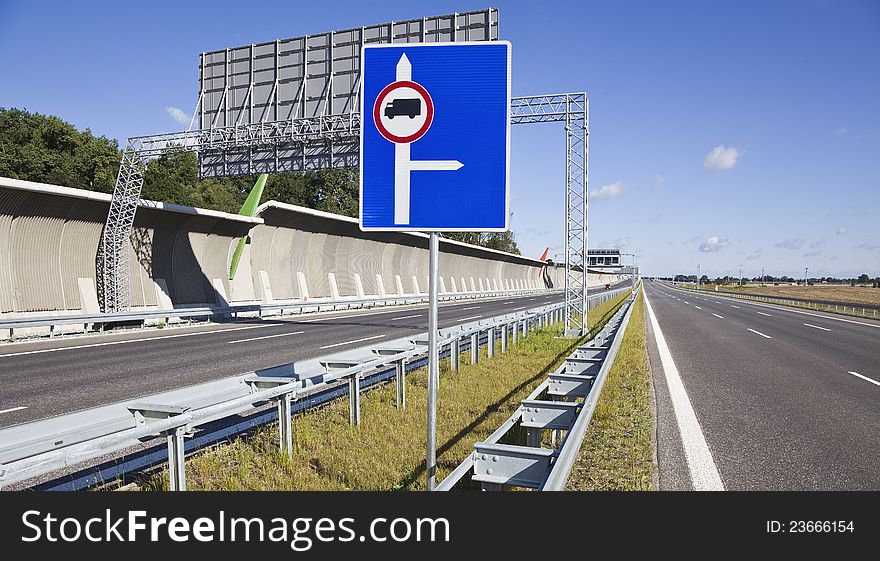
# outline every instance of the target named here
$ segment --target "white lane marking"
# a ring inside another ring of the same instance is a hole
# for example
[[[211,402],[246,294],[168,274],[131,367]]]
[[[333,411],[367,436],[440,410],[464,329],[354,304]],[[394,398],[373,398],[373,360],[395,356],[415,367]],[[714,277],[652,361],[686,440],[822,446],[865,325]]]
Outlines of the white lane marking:
[[[803,325],[813,328],[826,331],[832,331],[828,328],[827,328],[811,324],[805,323]]]
[[[732,308],[740,309],[740,307],[735,305],[731,305]]]
[[[773,315],[758,311],[755,313],[762,315],[770,317]]]
[[[788,306],[781,306],[755,302],[744,302],[749,305],[759,307],[777,310],[783,312],[805,315],[836,321],[855,324],[875,328],[880,328],[880,322],[876,323],[870,323],[815,313],[798,310]],[[735,308],[739,308],[740,306],[730,305]]]
[[[233,344],[252,341],[288,336],[296,335],[305,333],[303,331],[297,331],[295,332],[285,333],[244,339],[231,341],[227,342],[230,344]]]
[[[319,347],[321,349],[326,349],[341,346],[347,345],[360,342],[376,339],[385,337],[387,335],[377,335],[375,336],[367,337],[350,341],[338,343],[333,344]]]
[[[470,320],[479,319],[483,317],[482,315],[478,315],[480,316],[475,316],[466,318],[462,318],[456,321],[462,321],[462,322]],[[516,308],[519,309],[521,308]]]
[[[848,373],[866,381],[875,385],[880,386],[880,382],[865,376],[853,371],[848,371]],[[1,411],[0,411],[1,414],[3,412]]]
[[[23,410],[28,408],[25,406],[18,406],[20,407],[15,407],[3,410],[0,410],[0,414],[8,413]]]
[[[717,318],[724,319],[724,317],[715,313],[711,314]]]
[[[689,305],[689,302],[688,301],[684,301],[684,303]]]
[[[49,349],[45,349],[5,354],[0,355],[0,359],[7,357],[46,353],[52,352],[108,346],[132,343],[144,342],[193,336],[232,332],[242,330],[270,327],[272,324],[263,325],[249,326],[200,332],[180,334],[166,336],[142,338],[129,340],[115,341]]]
[[[661,360],[661,365],[664,372],[692,481],[695,490],[724,490],[723,483],[679,373],[648,298],[645,292],[645,305],[650,319]]]
[[[416,314],[418,315],[413,315],[396,318],[390,318],[390,321],[397,321],[421,317],[421,314]]]
[[[752,332],[766,338],[771,339],[772,339],[772,337],[755,330],[750,328],[748,328],[748,331]]]
[[[462,308],[462,311],[464,311],[476,309],[480,308],[480,306],[474,306],[470,307]]]
[[[721,302],[715,301],[714,302],[714,303],[719,304],[721,304]]]
[[[697,305],[693,306],[697,309],[701,310],[703,309],[699,306],[695,306]]]

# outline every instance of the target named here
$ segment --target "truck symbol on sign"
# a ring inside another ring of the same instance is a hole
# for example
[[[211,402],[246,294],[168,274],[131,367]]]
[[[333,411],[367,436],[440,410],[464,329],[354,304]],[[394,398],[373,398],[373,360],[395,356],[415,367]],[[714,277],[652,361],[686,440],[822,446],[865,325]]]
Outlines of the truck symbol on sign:
[[[384,111],[385,117],[392,119],[396,116],[407,116],[411,119],[421,114],[421,100],[418,98],[398,98],[386,103]]]

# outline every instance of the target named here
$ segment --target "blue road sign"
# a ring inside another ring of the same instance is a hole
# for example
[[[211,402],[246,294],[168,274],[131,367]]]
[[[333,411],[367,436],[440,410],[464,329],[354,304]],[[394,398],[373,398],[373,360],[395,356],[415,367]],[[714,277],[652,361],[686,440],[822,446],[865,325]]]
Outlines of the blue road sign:
[[[360,225],[363,230],[406,231],[505,231],[508,227],[510,63],[511,47],[507,41],[451,43],[375,45],[364,46],[362,57],[360,183]]]

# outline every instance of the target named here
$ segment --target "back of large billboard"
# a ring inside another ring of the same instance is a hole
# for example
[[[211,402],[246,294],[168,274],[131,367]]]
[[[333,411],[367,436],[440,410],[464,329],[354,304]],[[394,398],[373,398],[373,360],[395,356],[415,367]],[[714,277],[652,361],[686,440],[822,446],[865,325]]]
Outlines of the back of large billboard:
[[[199,55],[199,98],[196,121],[201,130],[318,117],[356,115],[359,109],[361,50],[364,44],[426,42],[489,41],[498,39],[498,9],[489,9],[386,23],[208,52]],[[329,146],[325,139],[316,138],[314,145],[292,144],[288,147],[273,145],[272,150],[247,149],[200,153],[200,172],[203,177],[314,169],[357,165],[357,140],[345,140]]]

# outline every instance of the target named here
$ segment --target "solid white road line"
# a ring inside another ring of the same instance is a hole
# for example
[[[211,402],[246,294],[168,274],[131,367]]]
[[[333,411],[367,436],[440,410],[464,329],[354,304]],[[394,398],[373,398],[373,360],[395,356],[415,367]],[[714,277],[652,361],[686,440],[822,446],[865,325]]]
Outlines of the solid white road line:
[[[758,314],[770,317],[773,315],[762,312],[758,311],[759,312],[755,312]]]
[[[304,331],[298,331],[294,332],[277,334],[259,337],[256,337],[238,340],[230,341],[227,343],[232,344],[267,339],[295,335],[304,333]]]
[[[266,325],[261,325],[240,327],[199,332],[153,337],[108,342],[57,348],[36,350],[5,354],[0,355],[0,359],[7,357],[27,355],[90,348],[125,344],[169,339],[211,334],[232,332],[242,330],[270,327],[271,323]]]
[[[345,342],[337,343],[329,345],[318,347],[321,349],[326,349],[341,346],[347,345],[360,342],[376,339],[385,337],[387,335],[379,335],[375,336],[372,336]]]
[[[880,386],[880,382],[865,376],[853,371],[848,371],[848,373],[866,381],[875,385]],[[3,412],[1,411],[0,411],[1,414]]]
[[[8,413],[23,410],[28,408],[25,406],[18,406],[20,407],[15,407],[3,410],[0,410],[0,414]]]
[[[812,324],[804,323],[803,325],[813,328],[826,331],[832,331],[828,328],[817,326]]]
[[[703,309],[699,306],[695,306],[697,305],[693,306],[697,309],[701,310]]]
[[[710,450],[674,361],[646,293],[644,294],[645,303],[659,351],[661,362],[671,399],[694,489],[724,491],[724,486]]]
[[[462,322],[477,319],[479,319],[483,317],[482,315],[478,315],[480,316],[475,316],[466,318],[462,318],[456,321],[460,321]]]
[[[771,339],[772,339],[772,337],[755,330],[750,328],[748,328],[748,331],[752,332],[766,338]]]
[[[413,315],[396,318],[390,318],[390,321],[397,321],[421,317],[421,316],[422,315],[418,314],[417,315]]]
[[[724,319],[724,317],[715,313],[711,314],[717,318]]]

